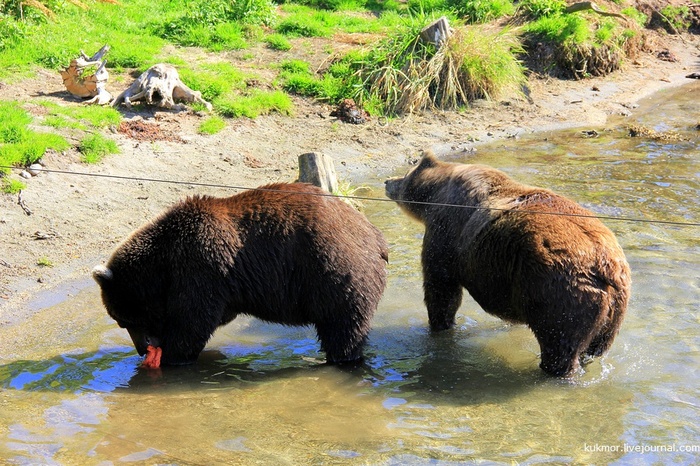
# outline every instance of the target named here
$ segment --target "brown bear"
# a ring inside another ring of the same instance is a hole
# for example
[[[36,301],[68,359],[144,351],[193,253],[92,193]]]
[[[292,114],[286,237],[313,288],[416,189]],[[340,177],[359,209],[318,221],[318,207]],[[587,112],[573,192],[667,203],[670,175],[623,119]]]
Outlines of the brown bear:
[[[485,311],[507,321],[527,324],[535,334],[541,349],[541,368],[548,374],[565,377],[574,374],[584,356],[600,356],[608,350],[622,323],[630,295],[630,270],[623,252],[612,232],[589,211],[570,200],[549,190],[520,184],[502,172],[489,166],[441,162],[428,152],[416,167],[404,177],[386,180],[386,195],[397,203],[405,212],[425,225],[422,255],[425,300],[431,329],[439,332],[454,325],[456,312],[461,302],[463,286]]]
[[[225,325],[240,314],[255,316],[265,321],[290,325],[314,325],[328,363],[342,363],[360,360],[372,318],[386,284],[387,244],[381,232],[360,213],[343,201],[316,187],[305,183],[267,185],[226,198],[195,196],[180,202],[149,223],[137,230],[117,248],[105,266],[97,266],[92,273],[101,289],[103,302],[110,316],[123,328],[127,329],[139,354],[147,354],[146,367],[157,367],[161,364],[184,364],[194,362],[217,327]]]

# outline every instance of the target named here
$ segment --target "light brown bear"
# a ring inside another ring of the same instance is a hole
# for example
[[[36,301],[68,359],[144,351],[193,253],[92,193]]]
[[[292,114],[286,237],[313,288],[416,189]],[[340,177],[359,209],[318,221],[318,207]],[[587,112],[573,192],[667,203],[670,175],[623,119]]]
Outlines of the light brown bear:
[[[535,334],[541,349],[541,368],[548,374],[565,377],[576,373],[584,356],[600,356],[609,349],[622,323],[630,295],[631,278],[628,263],[613,233],[588,211],[572,201],[549,190],[520,184],[499,170],[482,165],[448,163],[437,160],[432,153],[426,153],[417,167],[404,177],[386,180],[386,194],[408,214],[425,225],[422,258],[425,298],[431,330],[438,331],[453,327],[464,287],[485,311],[510,322],[527,324]]]
[[[156,219],[136,231],[117,248],[105,266],[97,266],[92,273],[101,289],[103,301],[109,315],[128,331],[139,354],[148,354],[144,362],[145,367],[156,368],[163,364],[185,364],[194,362],[215,330],[242,314],[285,325],[313,325],[329,363],[345,363],[359,360],[370,329],[370,323],[386,284],[387,244],[380,231],[361,214],[341,200],[314,186],[302,183],[268,185],[225,198],[195,196],[178,203]]]

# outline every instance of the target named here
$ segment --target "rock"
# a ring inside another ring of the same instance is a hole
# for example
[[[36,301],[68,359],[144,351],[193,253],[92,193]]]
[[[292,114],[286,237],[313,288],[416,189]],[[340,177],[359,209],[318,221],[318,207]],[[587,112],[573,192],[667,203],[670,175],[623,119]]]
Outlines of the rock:
[[[37,163],[33,163],[35,164],[31,164],[27,169],[27,172],[33,176],[37,176],[38,175],[42,172],[43,168],[42,164]]]
[[[26,179],[30,179],[32,176],[28,171],[24,170],[23,171],[19,173],[19,176],[24,178]]]

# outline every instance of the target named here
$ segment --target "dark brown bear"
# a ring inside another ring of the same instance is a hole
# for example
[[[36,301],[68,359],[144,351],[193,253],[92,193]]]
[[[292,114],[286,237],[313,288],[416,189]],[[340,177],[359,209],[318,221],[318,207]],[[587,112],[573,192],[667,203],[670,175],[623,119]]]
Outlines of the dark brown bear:
[[[440,162],[429,152],[406,177],[386,180],[386,194],[411,216],[425,224],[422,258],[425,298],[431,329],[437,331],[447,329],[454,325],[456,312],[461,302],[463,286],[484,310],[507,321],[527,324],[535,334],[541,349],[541,369],[554,376],[569,376],[578,370],[581,356],[600,356],[608,350],[622,323],[630,295],[630,271],[623,252],[612,232],[588,211],[572,201],[551,191],[518,183],[500,171],[487,166]]]
[[[241,313],[267,321],[289,325],[314,325],[328,362],[341,363],[359,360],[370,328],[370,323],[386,284],[387,245],[381,233],[361,214],[347,204],[312,185],[294,183],[269,185],[226,198],[199,196],[191,197],[172,207],[154,221],[137,230],[117,248],[105,266],[97,266],[92,273],[101,288],[103,302],[109,314],[122,327],[127,329],[140,356],[148,352],[147,365],[158,367],[152,360],[151,350],[157,349],[162,364],[184,364],[194,362],[217,327],[225,325]]]

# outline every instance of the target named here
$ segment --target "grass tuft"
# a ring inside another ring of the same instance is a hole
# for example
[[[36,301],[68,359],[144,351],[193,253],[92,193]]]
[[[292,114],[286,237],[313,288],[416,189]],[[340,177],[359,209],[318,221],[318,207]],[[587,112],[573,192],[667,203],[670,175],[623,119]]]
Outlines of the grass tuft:
[[[198,132],[202,134],[212,135],[218,133],[226,127],[226,122],[220,117],[215,115],[209,117],[199,125]]]
[[[285,115],[291,115],[293,108],[293,104],[289,95],[281,91],[272,91],[270,92],[254,89],[249,95],[238,96],[228,99],[221,99],[217,104],[217,109],[222,115],[233,118],[242,117],[253,118],[275,112]]]
[[[416,31],[410,28],[386,41],[357,62],[360,66],[357,74],[362,86],[357,98],[364,106],[366,101],[383,103],[384,109],[388,114],[403,114],[431,108],[454,109],[467,105],[470,101],[481,98],[494,98],[513,89],[519,89],[525,78],[522,66],[516,55],[522,51],[517,36],[509,29],[497,31],[487,27],[456,28],[453,34],[444,45],[437,49],[432,45],[418,41]]]
[[[78,149],[81,153],[83,162],[90,164],[98,162],[107,155],[117,153],[119,153],[119,149],[115,141],[107,138],[98,133],[95,133],[87,136],[81,140]]]
[[[55,134],[39,132],[30,129],[29,125],[33,120],[30,114],[23,109],[18,102],[10,101],[0,101],[0,165],[21,167],[30,165],[41,158],[48,148],[60,151],[65,150],[70,146],[65,138]],[[9,169],[0,169],[0,173],[9,173]]]

